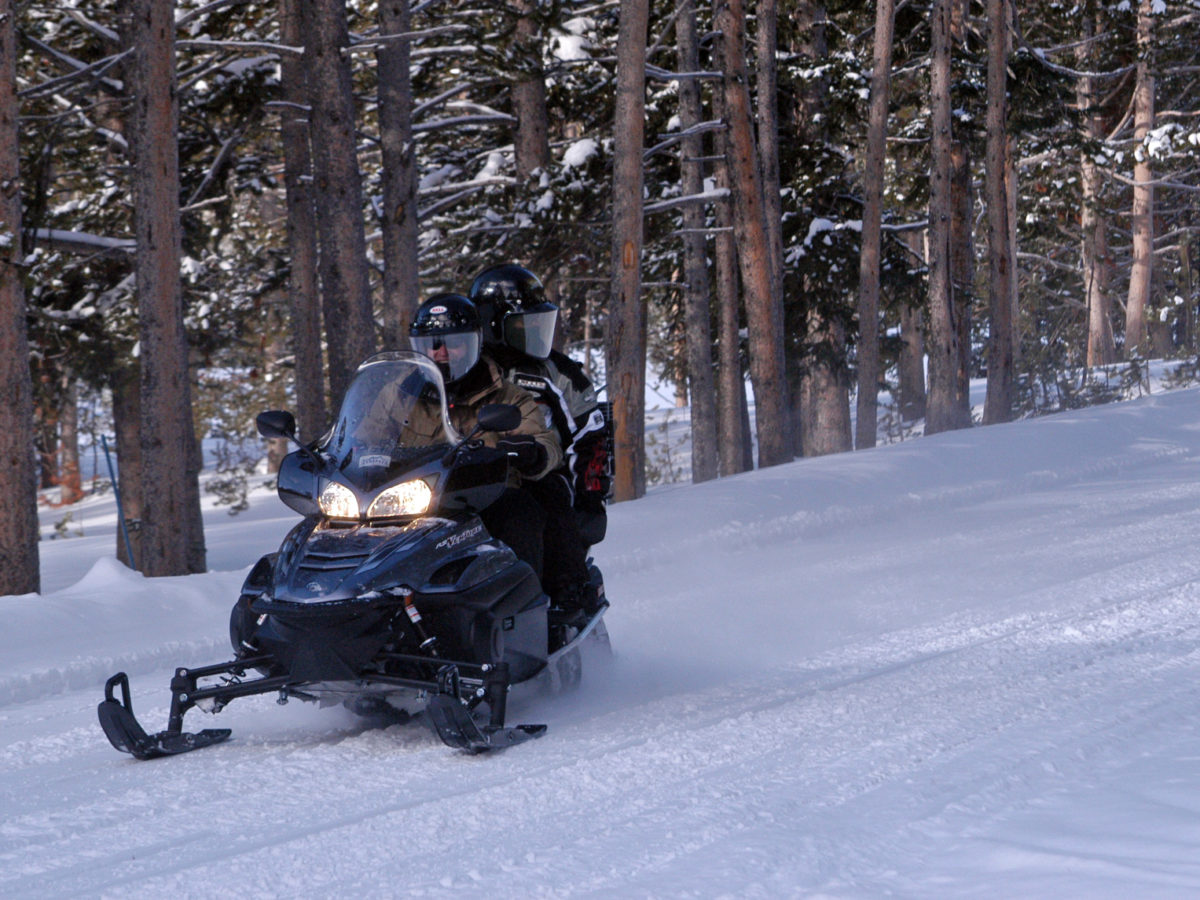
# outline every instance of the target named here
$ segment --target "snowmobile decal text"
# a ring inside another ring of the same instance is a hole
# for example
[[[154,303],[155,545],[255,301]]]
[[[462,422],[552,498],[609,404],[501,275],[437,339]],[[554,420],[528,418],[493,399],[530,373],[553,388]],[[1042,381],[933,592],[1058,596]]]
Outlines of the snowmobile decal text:
[[[450,548],[455,547],[481,534],[483,530],[482,524],[476,524],[474,527],[447,537],[435,545],[435,549]]]

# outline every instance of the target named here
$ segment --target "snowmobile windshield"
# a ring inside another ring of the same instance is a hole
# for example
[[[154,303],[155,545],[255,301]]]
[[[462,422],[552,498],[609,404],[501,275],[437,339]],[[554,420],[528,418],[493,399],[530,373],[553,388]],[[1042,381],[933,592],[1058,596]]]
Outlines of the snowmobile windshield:
[[[372,356],[359,366],[344,396],[338,418],[321,448],[332,458],[336,466],[350,482],[366,489],[372,489],[395,475],[396,471],[430,455],[432,449],[459,443],[463,439],[450,422],[442,376],[436,364],[426,356],[410,351],[389,351]]]

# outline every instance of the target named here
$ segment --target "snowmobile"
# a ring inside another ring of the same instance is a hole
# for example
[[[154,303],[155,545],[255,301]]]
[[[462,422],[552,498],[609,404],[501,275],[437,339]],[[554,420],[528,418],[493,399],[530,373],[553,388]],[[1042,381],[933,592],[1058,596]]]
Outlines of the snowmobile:
[[[298,443],[293,415],[282,410],[258,415],[258,431],[267,438],[285,438],[297,446],[280,465],[276,490],[285,504],[305,517],[286,537],[278,551],[261,558],[246,578],[229,622],[234,658],[225,663],[175,671],[167,729],[148,735],[134,717],[126,673],[110,677],[97,715],[112,745],[142,760],[194,750],[228,739],[229,728],[183,732],[183,716],[195,706],[216,713],[236,698],[266,693],[329,704],[340,702],[360,715],[403,721],[423,714],[446,745],[475,753],[514,745],[543,735],[546,725],[506,725],[506,700],[510,686],[540,678],[552,691],[572,688],[580,681],[584,641],[608,650],[602,575],[589,559],[589,570],[599,601],[590,616],[552,608],[532,568],[489,534],[477,513],[499,498],[507,485],[509,458],[503,451],[486,446],[480,434],[513,430],[521,419],[516,407],[497,404],[481,408],[475,429],[462,436],[451,424],[441,372],[428,357],[403,350],[373,355],[356,370],[332,430],[310,446]],[[432,418],[440,443],[430,444],[413,424]]]

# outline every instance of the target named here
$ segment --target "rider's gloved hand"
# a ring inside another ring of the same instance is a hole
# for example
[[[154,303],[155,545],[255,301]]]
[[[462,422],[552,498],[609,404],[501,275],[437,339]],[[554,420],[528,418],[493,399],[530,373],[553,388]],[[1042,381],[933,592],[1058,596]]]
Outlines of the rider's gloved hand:
[[[547,451],[532,435],[520,434],[512,434],[499,439],[496,444],[496,448],[507,453],[512,461],[513,466],[523,475],[531,476],[539,474],[544,468],[548,459]]]

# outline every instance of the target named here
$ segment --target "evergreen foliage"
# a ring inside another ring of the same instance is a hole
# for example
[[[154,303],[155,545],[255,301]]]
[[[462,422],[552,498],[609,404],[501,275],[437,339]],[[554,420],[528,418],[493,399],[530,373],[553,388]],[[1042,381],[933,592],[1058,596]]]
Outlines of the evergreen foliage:
[[[620,5],[616,0],[550,0],[533,5],[540,60],[516,38],[516,8],[457,0],[428,0],[413,5],[412,77],[419,190],[421,291],[464,290],[477,270],[514,259],[538,271],[560,304],[570,344],[603,335],[612,190],[613,57]],[[1129,276],[1132,159],[1150,157],[1156,176],[1156,270],[1149,326],[1157,355],[1195,354],[1197,321],[1196,160],[1200,151],[1200,90],[1196,82],[1198,0],[1157,1],[1157,128],[1135,143],[1129,116],[1137,3],[1088,0],[1039,0],[1019,5],[1008,69],[1018,197],[1019,372],[1024,411],[1042,409],[1052,388],[1062,406],[1104,395],[1108,388],[1081,388],[1088,324],[1081,261],[1079,157],[1087,152],[1104,170],[1101,203],[1110,222],[1111,287],[1118,307]],[[136,317],[130,289],[131,200],[121,113],[127,100],[118,52],[115,0],[72,0],[53,4],[18,2],[21,160],[30,338],[41,410],[57,409],[64,372],[97,390],[106,389],[113,362],[136,354]],[[288,272],[279,113],[278,26],[273,3],[182,1],[178,8],[183,284],[195,368],[259,373],[283,387],[290,358],[273,338],[288,330],[284,289]],[[791,377],[797,380],[815,358],[848,376],[854,367],[856,282],[873,6],[847,0],[780,3],[777,101],[781,125],[785,304]],[[900,308],[924,303],[924,271],[894,227],[921,223],[927,216],[929,3],[901,3],[896,22],[886,182],[881,335],[885,379],[893,383]],[[679,239],[680,160],[672,31],[675,0],[651,4],[646,119],[644,295],[650,307],[650,358],[686,392],[682,321],[683,246]],[[350,0],[349,14],[368,249],[377,280],[382,261],[377,229],[382,209],[374,55],[368,51],[377,29],[372,3]],[[971,2],[954,53],[954,128],[970,146],[974,183],[982,185],[985,51],[982,2]],[[512,86],[540,69],[544,74],[552,161],[525,179],[515,177]],[[1097,14],[1103,26],[1096,42],[1106,139],[1085,141],[1075,100],[1075,45],[1082,16]],[[820,61],[800,53],[800,9],[824,8],[828,48]],[[986,265],[976,265],[972,375],[984,374]],[[808,333],[811,310],[844,326],[848,345],[830,344]],[[804,98],[817,90],[825,98],[821,121],[806,120]],[[714,119],[711,79],[701,80],[705,116]],[[701,69],[715,70],[711,37],[701,47]],[[699,4],[700,34],[711,32],[711,5]],[[196,413],[207,433],[213,425],[211,409]],[[715,226],[715,202],[704,203],[707,226]],[[1113,316],[1119,349],[1124,323]]]

